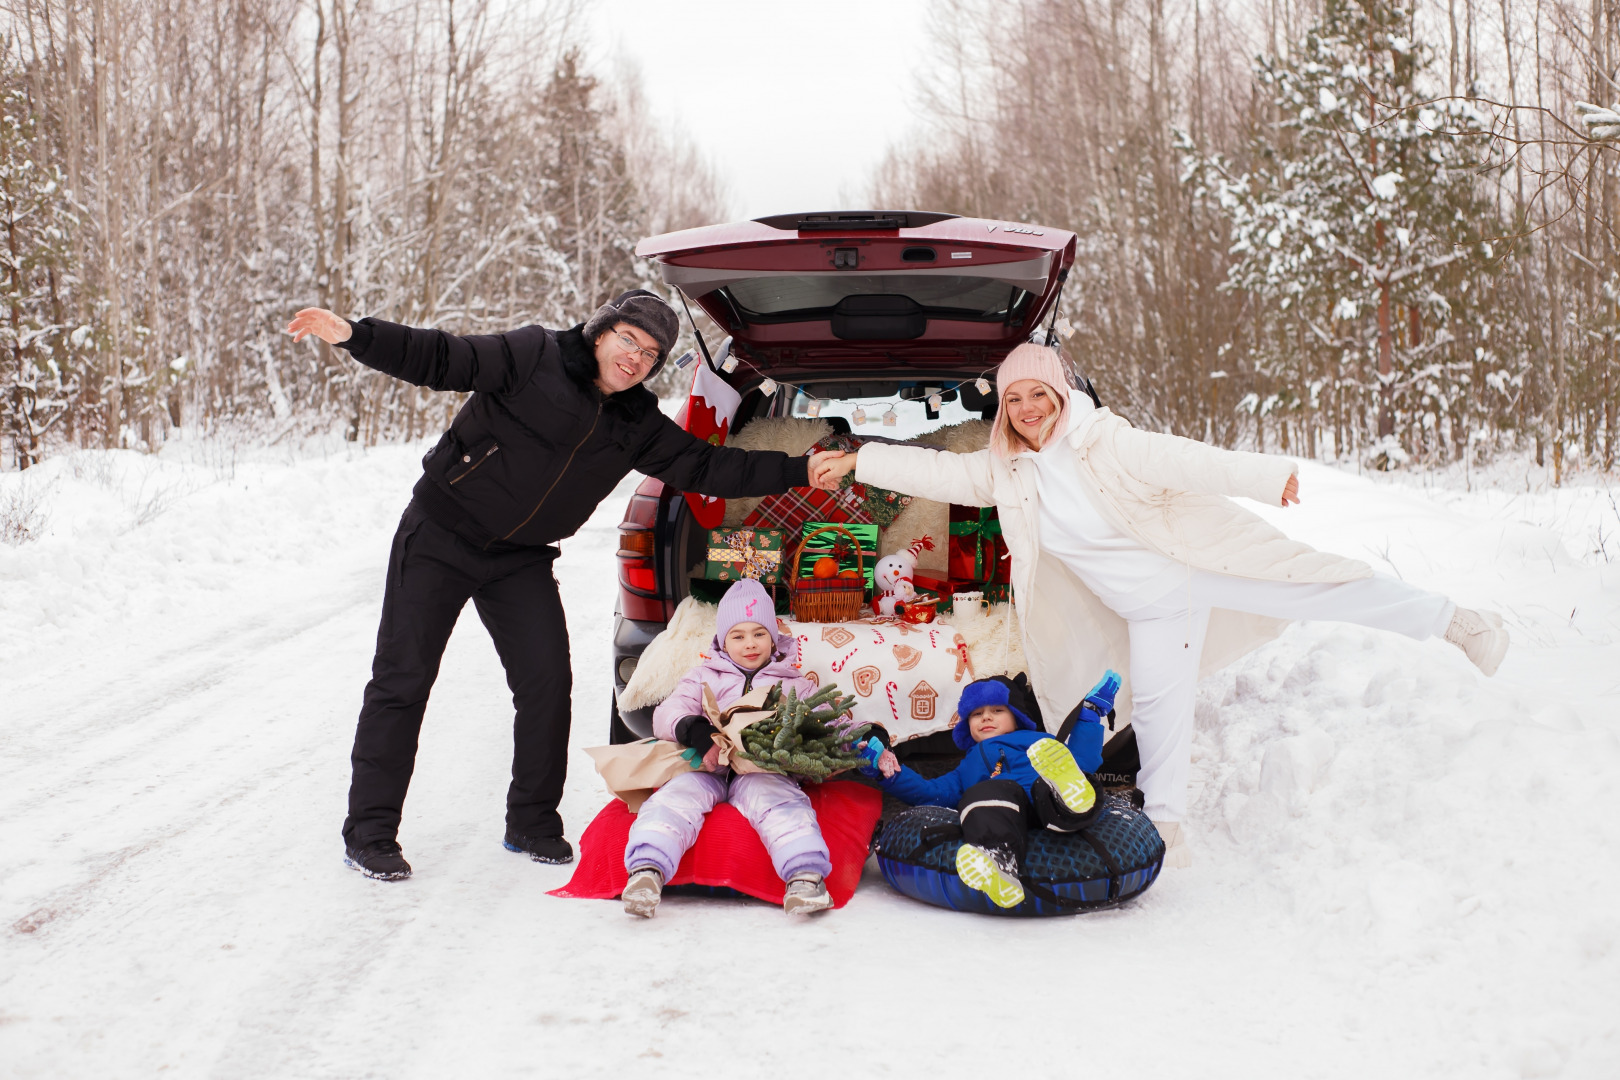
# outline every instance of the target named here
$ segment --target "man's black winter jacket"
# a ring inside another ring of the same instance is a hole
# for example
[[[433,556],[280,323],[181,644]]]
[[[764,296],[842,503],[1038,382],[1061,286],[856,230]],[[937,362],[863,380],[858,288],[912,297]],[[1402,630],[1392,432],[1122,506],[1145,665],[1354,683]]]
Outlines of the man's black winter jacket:
[[[473,392],[442,437],[424,458],[424,474],[413,490],[413,499],[431,519],[482,549],[545,545],[574,534],[629,471],[638,470],[681,490],[721,497],[761,496],[808,485],[807,458],[713,446],[692,436],[660,412],[655,395],[640,386],[605,397],[594,384],[598,364],[579,327],[559,332],[532,325],[499,335],[459,336],[367,318],[353,325],[353,336],[343,345],[360,363],[411,383],[436,389]]]

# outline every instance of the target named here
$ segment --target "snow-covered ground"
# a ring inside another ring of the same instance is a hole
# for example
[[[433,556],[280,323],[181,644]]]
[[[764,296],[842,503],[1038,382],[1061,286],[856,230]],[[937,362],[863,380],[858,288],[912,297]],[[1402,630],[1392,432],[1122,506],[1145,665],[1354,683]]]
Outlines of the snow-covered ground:
[[[491,643],[470,611],[452,640],[428,714],[401,841],[417,872],[407,884],[372,883],[342,866],[340,837],[352,730],[372,646],[388,543],[423,447],[258,449],[180,440],[158,457],[79,452],[0,479],[0,509],[33,502],[36,540],[0,549],[0,1075],[22,1077],[205,1075],[220,1077],[758,1075],[1265,1077],[1620,1076],[1620,575],[1615,504],[1603,486],[1480,491],[1306,467],[1303,507],[1267,511],[1296,535],[1505,614],[1516,641],[1498,678],[1481,680],[1454,649],[1347,627],[1303,624],[1205,684],[1199,700],[1191,870],[1169,872],[1140,901],[1112,912],[1028,923],[944,913],[890,893],[873,867],[847,909],[802,922],[760,903],[671,899],[651,923],[626,918],[615,903],[548,898],[571,870],[535,864],[500,847],[511,705]],[[575,747],[564,814],[574,838],[607,797],[579,748],[605,742],[616,498],[571,542],[557,565],[575,643]]]

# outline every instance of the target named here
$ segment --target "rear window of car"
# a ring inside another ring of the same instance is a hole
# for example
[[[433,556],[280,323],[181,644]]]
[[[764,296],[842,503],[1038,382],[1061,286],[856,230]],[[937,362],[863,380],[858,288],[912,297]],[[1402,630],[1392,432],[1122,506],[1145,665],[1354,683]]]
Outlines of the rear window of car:
[[[916,302],[926,313],[978,320],[1002,320],[1030,294],[1015,285],[982,276],[963,276],[935,274],[875,274],[838,273],[757,277],[732,283],[724,290],[747,317],[800,315],[831,309],[848,296],[904,296]]]

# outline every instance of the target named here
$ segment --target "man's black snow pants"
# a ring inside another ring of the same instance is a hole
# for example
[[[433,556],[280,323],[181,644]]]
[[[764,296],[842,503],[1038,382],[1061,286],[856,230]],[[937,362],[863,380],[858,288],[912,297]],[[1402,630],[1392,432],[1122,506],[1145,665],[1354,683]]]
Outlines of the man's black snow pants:
[[[563,828],[557,809],[563,789],[570,722],[571,674],[566,624],[552,565],[559,552],[554,546],[483,552],[427,518],[414,503],[406,508],[393,541],[371,680],[366,687],[351,757],[353,772],[343,836],[352,847],[396,838],[414,763],[423,715],[448,639],[467,600],[472,599],[505,669],[515,708],[512,779],[507,798],[507,828],[532,836],[562,836]]]
[[[1074,814],[1044,782],[1037,781],[1029,794],[1015,780],[989,779],[969,787],[959,802],[958,811],[964,842],[992,852],[1000,851],[1009,854],[1021,874],[1027,850],[1029,829],[1042,827],[1062,832],[1077,832],[1095,819],[1101,807],[1101,798],[1084,814]]]

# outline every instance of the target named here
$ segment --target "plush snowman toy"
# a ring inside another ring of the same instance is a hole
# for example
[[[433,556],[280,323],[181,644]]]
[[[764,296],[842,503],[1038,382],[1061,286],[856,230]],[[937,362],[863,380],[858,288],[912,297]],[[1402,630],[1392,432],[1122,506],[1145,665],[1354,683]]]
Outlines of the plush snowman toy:
[[[925,536],[914,541],[905,549],[878,560],[874,569],[874,597],[871,605],[876,614],[888,616],[904,615],[907,605],[918,596],[913,582],[919,556],[924,550],[933,550],[934,545],[931,537]]]

